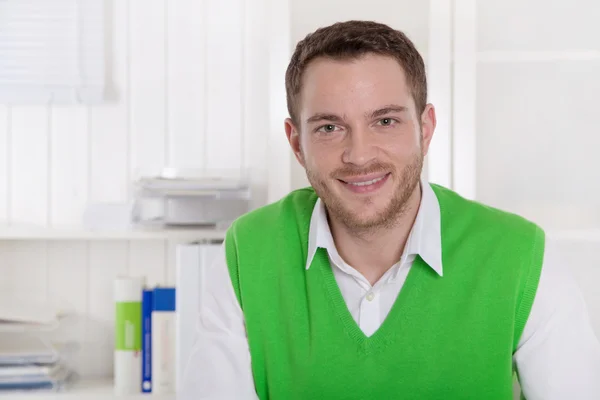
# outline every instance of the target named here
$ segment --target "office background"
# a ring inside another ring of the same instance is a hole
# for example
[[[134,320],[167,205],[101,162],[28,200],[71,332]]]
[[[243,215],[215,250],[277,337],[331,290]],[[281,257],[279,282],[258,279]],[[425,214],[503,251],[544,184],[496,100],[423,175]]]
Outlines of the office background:
[[[294,43],[319,26],[346,19],[374,19],[406,32],[426,59],[429,76],[431,101],[437,106],[439,125],[424,174],[432,181],[452,187],[464,195],[518,213],[539,222],[561,241],[570,265],[584,291],[596,331],[600,336],[600,160],[597,156],[600,143],[597,120],[600,88],[600,3],[593,0],[562,1],[534,0],[370,0],[112,0],[104,2],[103,58],[106,98],[98,104],[0,104],[0,290],[24,291],[42,299],[60,295],[73,305],[83,322],[74,334],[84,343],[77,369],[87,377],[110,377],[112,373],[114,307],[111,290],[115,276],[122,274],[144,274],[150,283],[174,284],[174,247],[185,239],[169,232],[143,236],[131,233],[96,234],[81,227],[82,215],[90,203],[122,203],[131,199],[131,181],[140,170],[158,170],[165,166],[220,170],[250,171],[254,207],[273,201],[308,182],[287,147],[283,126],[286,113],[283,75]]]

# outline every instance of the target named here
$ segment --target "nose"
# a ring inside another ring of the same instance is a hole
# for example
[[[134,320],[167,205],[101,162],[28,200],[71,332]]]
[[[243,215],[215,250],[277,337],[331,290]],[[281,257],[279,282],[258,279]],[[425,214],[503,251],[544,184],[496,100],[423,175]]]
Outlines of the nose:
[[[351,134],[346,137],[347,144],[343,154],[342,162],[359,166],[368,164],[376,158],[376,147],[373,142],[372,138],[368,131],[364,130],[353,130]]]

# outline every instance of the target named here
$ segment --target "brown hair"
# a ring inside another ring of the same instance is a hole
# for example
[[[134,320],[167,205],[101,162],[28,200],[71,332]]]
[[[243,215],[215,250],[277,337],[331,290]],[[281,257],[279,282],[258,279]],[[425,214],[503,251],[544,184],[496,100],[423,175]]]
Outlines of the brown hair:
[[[299,95],[302,85],[302,76],[309,63],[314,59],[320,57],[325,57],[337,60],[354,59],[370,53],[392,57],[396,59],[405,71],[408,85],[412,93],[419,116],[426,108],[427,96],[427,85],[424,61],[412,42],[403,32],[394,29],[384,24],[368,21],[354,21],[341,22],[319,29],[308,35],[298,43],[287,69],[285,79],[288,111],[293,122],[297,125],[299,121],[297,111]]]

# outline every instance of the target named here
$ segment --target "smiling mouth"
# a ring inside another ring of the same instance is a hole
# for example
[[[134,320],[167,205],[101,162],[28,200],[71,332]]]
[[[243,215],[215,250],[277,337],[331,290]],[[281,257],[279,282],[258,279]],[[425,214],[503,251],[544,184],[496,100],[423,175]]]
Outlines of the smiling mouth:
[[[366,177],[362,180],[359,176],[348,180],[338,179],[348,189],[353,192],[358,193],[369,193],[374,191],[380,188],[387,180],[391,173],[387,173],[384,175],[373,178],[371,177]]]
[[[383,176],[382,177],[373,179],[371,180],[359,182],[349,182],[343,181],[344,183],[355,186],[366,186],[374,184],[386,178],[387,176],[387,174]]]

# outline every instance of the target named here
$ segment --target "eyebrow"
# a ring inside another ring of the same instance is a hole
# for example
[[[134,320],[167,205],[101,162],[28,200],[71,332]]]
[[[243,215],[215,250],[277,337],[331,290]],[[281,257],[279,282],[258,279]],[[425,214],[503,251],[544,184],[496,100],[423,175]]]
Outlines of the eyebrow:
[[[334,114],[321,113],[317,113],[312,116],[305,121],[308,123],[312,123],[321,121],[340,122],[344,120],[340,117]]]
[[[391,104],[392,105],[387,105],[381,108],[365,114],[368,119],[374,119],[382,116],[387,114],[404,112],[408,110],[408,108],[404,106],[402,106]]]

